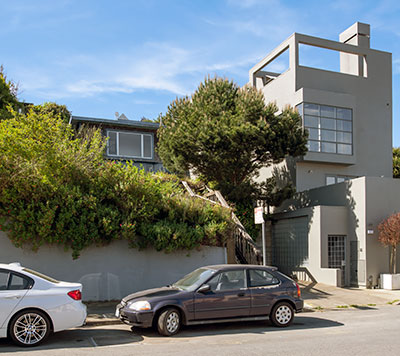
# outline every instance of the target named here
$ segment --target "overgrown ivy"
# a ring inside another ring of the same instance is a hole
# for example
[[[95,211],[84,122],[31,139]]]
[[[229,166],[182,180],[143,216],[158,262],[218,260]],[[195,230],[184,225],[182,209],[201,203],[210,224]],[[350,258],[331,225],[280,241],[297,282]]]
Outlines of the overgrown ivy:
[[[224,208],[187,196],[177,176],[162,174],[151,174],[137,168],[131,163],[124,164],[103,160],[105,142],[99,130],[85,130],[76,134],[60,116],[45,108],[41,110],[31,109],[25,116],[11,110],[9,119],[0,121],[0,229],[5,231],[16,247],[28,246],[34,250],[45,244],[60,245],[71,251],[74,258],[78,258],[82,250],[91,245],[101,246],[118,239],[128,240],[131,247],[140,248],[152,247],[160,251],[169,252],[180,249],[192,249],[201,245],[222,246],[231,229],[230,212]]]

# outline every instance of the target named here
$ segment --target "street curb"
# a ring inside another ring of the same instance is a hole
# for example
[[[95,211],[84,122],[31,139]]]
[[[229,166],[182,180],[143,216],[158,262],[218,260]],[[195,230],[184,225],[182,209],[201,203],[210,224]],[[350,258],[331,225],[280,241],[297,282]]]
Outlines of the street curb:
[[[112,325],[117,325],[122,323],[119,319],[113,318],[97,318],[87,317],[86,322],[84,326],[90,327],[93,326]]]

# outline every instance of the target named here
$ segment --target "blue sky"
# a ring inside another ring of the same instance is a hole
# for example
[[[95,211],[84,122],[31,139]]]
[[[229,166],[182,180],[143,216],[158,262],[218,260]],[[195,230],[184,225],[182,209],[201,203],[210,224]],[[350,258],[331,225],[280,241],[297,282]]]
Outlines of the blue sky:
[[[166,111],[169,103],[178,96],[190,95],[207,75],[225,76],[243,86],[248,81],[248,70],[270,51],[294,32],[337,40],[339,33],[357,21],[369,23],[371,27],[371,48],[393,52],[393,137],[395,146],[400,146],[400,84],[400,2],[396,0],[381,1],[353,0],[324,1],[256,0],[117,0],[110,1],[97,0],[5,0],[0,2],[0,63],[4,65],[6,74],[20,85],[20,99],[37,104],[49,101],[65,104],[74,115],[113,118],[115,112],[124,113],[129,119],[138,120],[142,117],[155,118]],[[319,65],[311,55],[308,59],[312,65]]]

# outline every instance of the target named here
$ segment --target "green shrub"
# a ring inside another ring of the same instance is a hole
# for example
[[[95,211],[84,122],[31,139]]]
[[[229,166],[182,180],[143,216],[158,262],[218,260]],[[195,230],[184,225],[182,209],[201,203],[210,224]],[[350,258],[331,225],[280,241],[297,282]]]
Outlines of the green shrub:
[[[221,246],[231,230],[230,211],[204,201],[189,197],[177,177],[165,174],[151,174],[137,168],[131,163],[124,164],[103,160],[105,142],[99,130],[87,130],[74,134],[70,126],[51,111],[31,109],[27,116],[11,111],[11,119],[0,121],[0,229],[5,230],[15,246],[30,246],[34,251],[44,244],[60,245],[72,250],[73,257],[77,258],[83,249],[92,245],[101,246],[117,239],[127,240],[132,247],[144,248],[149,247],[168,252],[180,249],[191,249],[203,245]]]

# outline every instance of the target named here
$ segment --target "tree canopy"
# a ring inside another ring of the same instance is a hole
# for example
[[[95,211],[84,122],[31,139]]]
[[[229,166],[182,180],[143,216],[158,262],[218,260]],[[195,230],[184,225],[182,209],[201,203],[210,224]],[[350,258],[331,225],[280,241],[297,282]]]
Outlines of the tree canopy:
[[[18,92],[18,88],[17,84],[12,81],[7,79],[3,66],[0,66],[0,120],[6,119],[12,116],[11,115],[7,108],[10,107],[15,110],[21,109],[23,105],[18,101],[17,96]]]
[[[393,148],[393,178],[400,178],[400,148]]]
[[[254,179],[262,167],[281,162],[287,155],[296,156],[305,155],[307,137],[301,127],[301,119],[298,113],[288,107],[279,112],[275,104],[265,104],[263,94],[254,88],[246,86],[241,88],[232,81],[216,77],[207,79],[201,83],[192,96],[177,99],[170,104],[166,114],[160,117],[161,126],[158,132],[158,152],[166,168],[181,175],[191,171],[211,183],[233,202],[248,200],[257,189]]]

